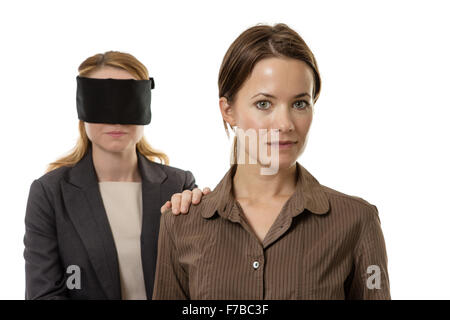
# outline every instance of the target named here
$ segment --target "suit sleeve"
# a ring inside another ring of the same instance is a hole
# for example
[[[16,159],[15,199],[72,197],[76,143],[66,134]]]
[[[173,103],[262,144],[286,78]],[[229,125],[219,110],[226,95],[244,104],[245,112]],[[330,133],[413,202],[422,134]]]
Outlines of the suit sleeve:
[[[184,300],[189,299],[188,276],[179,263],[176,251],[176,247],[171,235],[171,230],[167,225],[173,225],[173,217],[171,217],[170,209],[162,214],[161,219],[158,243],[158,249],[156,270],[154,287],[153,292],[153,300]],[[170,224],[167,222],[171,219]]]
[[[391,300],[388,270],[388,259],[386,251],[385,242],[381,227],[378,211],[376,206],[372,205],[369,213],[362,230],[361,237],[355,251],[354,269],[354,273],[347,292],[346,299],[353,300]]]
[[[185,183],[183,189],[184,190],[192,190],[196,188],[197,188],[197,186],[195,182],[195,179],[193,175],[190,171],[185,171],[186,175]]]
[[[42,185],[39,180],[34,180],[30,188],[25,217],[25,234],[23,239],[25,247],[24,251],[26,287],[25,292],[25,299],[67,299],[66,293],[65,278],[64,270],[60,263],[58,249],[58,244],[56,234],[54,211]]]

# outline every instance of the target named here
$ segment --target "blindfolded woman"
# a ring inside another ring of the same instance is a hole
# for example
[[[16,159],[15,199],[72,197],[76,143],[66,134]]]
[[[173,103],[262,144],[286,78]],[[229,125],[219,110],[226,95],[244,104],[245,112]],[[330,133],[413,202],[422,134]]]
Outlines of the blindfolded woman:
[[[153,287],[157,253],[157,244],[161,205],[168,209],[172,205],[174,211],[190,205],[193,194],[196,202],[202,195],[191,172],[169,166],[167,156],[151,147],[143,135],[144,128],[151,120],[151,91],[154,87],[153,78],[149,78],[147,68],[131,54],[110,51],[90,57],[80,65],[77,80],[77,106],[80,136],[74,149],[66,156],[50,164],[46,174],[32,182],[30,189],[25,220],[24,252],[26,277],[26,299],[151,299]]]

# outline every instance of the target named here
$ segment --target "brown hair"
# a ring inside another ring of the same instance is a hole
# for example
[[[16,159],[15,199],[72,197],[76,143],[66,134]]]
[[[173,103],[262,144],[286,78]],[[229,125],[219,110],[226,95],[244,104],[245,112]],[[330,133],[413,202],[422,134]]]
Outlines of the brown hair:
[[[88,76],[89,73],[105,66],[109,66],[124,69],[137,79],[140,80],[145,80],[149,78],[148,71],[146,67],[131,54],[114,51],[109,51],[102,54],[97,54],[90,57],[81,63],[78,69],[80,76]],[[85,130],[84,121],[80,120],[78,126],[80,135],[74,148],[69,153],[69,154],[49,164],[46,173],[63,166],[72,166],[74,165],[83,158],[92,142],[88,138]],[[153,149],[143,136],[140,141],[137,142],[136,147],[138,151],[151,161],[159,159],[160,163],[169,164],[169,159],[165,153]]]
[[[224,57],[220,68],[218,81],[219,91],[219,98],[225,97],[228,103],[232,104],[236,94],[246,80],[250,75],[256,63],[265,58],[274,57],[286,57],[300,60],[306,63],[312,70],[314,74],[313,101],[316,102],[319,96],[321,88],[321,80],[317,63],[313,54],[305,42],[298,33],[283,23],[279,23],[274,26],[259,24],[248,29],[241,33],[230,46]],[[236,163],[236,141],[237,137],[235,135],[233,144],[232,163]],[[223,123],[228,137],[229,133],[226,121],[224,119]]]

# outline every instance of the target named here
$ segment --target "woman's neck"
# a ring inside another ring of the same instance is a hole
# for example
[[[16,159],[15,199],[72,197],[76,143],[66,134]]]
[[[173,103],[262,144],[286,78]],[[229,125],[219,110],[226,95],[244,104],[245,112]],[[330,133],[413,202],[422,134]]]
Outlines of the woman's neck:
[[[134,182],[140,182],[141,178],[138,167],[138,161],[135,149],[126,150],[122,152],[111,152],[103,149],[95,145],[92,145],[92,153],[93,161],[99,182],[111,181]]]
[[[237,200],[241,199],[245,199],[251,202],[259,202],[263,199],[272,199],[278,197],[288,197],[292,195],[295,190],[297,180],[296,169],[296,165],[295,163],[288,168],[280,168],[276,174],[272,175],[261,175],[261,166],[258,164],[238,164],[233,179],[233,187],[234,195]]]

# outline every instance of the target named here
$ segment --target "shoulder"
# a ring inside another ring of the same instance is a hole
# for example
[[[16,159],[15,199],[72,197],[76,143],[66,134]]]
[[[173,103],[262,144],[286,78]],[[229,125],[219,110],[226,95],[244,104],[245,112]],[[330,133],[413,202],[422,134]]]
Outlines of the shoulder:
[[[185,179],[187,175],[192,175],[191,171],[187,170],[184,170],[180,168],[155,162],[150,162],[154,165],[162,170],[169,176],[175,177],[181,179]]]
[[[28,200],[26,212],[26,221],[30,221],[37,213],[42,217],[48,215],[53,212],[54,205],[60,198],[61,193],[60,189],[61,181],[64,180],[70,167],[65,166],[53,170],[44,174],[31,182],[29,189]]]
[[[70,171],[72,167],[68,166],[63,166],[48,172],[39,177],[32,182],[32,186],[35,185],[40,185],[44,190],[53,191],[58,189],[61,181],[67,179],[69,171]]]
[[[326,186],[321,185],[321,190],[326,194],[329,201],[330,207],[329,217],[333,221],[329,224],[333,230],[339,230],[339,232],[356,240],[353,248],[359,248],[364,238],[365,239],[370,239],[370,241],[379,240],[383,238],[382,234],[381,223],[377,206],[358,196],[346,194]]]
[[[157,162],[151,161],[147,159],[146,159],[149,164],[156,167],[160,168],[162,170],[167,173],[182,174],[187,171],[180,168],[164,164]]]
[[[167,239],[171,239],[174,246],[179,257],[186,257],[193,253],[196,254],[198,248],[204,248],[211,244],[215,240],[215,235],[219,234],[224,225],[224,220],[216,215],[212,217],[207,218],[202,214],[207,206],[208,199],[209,194],[202,198],[202,200],[199,204],[191,205],[187,214],[182,214],[176,215],[172,214],[171,210],[167,210],[161,214],[160,238]]]
[[[148,159],[144,156],[140,154],[140,158],[143,166],[144,174],[148,175],[149,178],[154,177],[158,177],[167,184],[174,186],[182,187],[182,189],[192,189],[195,185],[195,179],[191,171],[187,170],[180,169],[180,168],[152,161]]]
[[[205,213],[208,213],[215,210],[215,198],[213,192],[203,196],[199,204],[191,204],[187,213],[183,214],[173,215],[171,209],[166,210],[162,214],[161,223],[165,223],[167,229],[177,229],[176,233],[179,234],[180,229],[192,231],[194,234],[200,231],[200,228],[207,227],[214,218],[204,218]]]
[[[365,207],[372,207],[375,206],[366,200],[360,197],[355,195],[351,195],[338,191],[327,186],[321,185],[320,184],[321,189],[327,196],[330,201],[334,201],[352,204],[352,205],[357,206],[362,208]]]
[[[344,218],[359,224],[364,224],[368,221],[375,219],[379,221],[379,216],[377,207],[373,204],[361,197],[355,195],[351,195],[344,193],[323,185],[320,185],[321,190],[325,193],[329,201],[331,210],[338,219]]]
[[[304,175],[306,188],[305,188],[309,194],[305,194],[307,198],[313,198],[313,201],[318,201],[322,203],[327,202],[328,210],[328,214],[324,216],[341,221],[344,219],[351,221],[371,218],[378,213],[376,206],[359,196],[347,194],[322,184],[305,168],[297,163],[301,169],[302,175]]]

